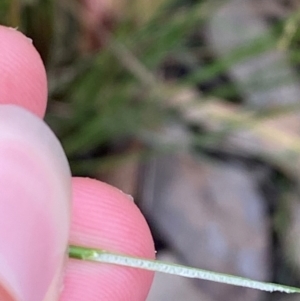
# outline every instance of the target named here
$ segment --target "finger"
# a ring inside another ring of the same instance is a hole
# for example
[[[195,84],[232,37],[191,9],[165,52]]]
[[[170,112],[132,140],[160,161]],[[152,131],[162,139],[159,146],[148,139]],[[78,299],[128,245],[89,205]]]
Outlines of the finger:
[[[68,242],[70,225],[71,177],[68,163],[62,148],[56,137],[40,118],[35,116],[23,108],[9,105],[0,105],[0,221],[0,301],[24,300],[41,301],[47,293],[48,300],[57,300],[61,285],[61,278]]]
[[[71,244],[104,249],[125,254],[149,258],[154,258],[154,249],[152,237],[148,227],[142,215],[139,210],[128,196],[115,188],[101,182],[95,180],[80,178],[75,178],[73,181],[73,191],[74,195],[73,204],[73,220],[71,230]],[[77,301],[96,301],[100,300],[105,301],[143,301],[145,300],[153,278],[153,273],[147,271],[125,267],[81,261],[79,260],[71,259],[68,265],[65,280],[65,284],[61,299],[60,301],[68,301],[72,300]]]
[[[43,117],[45,112],[47,99],[47,82],[45,70],[41,59],[38,53],[34,47],[31,40],[15,29],[2,26],[0,26],[0,104],[15,104],[24,107],[40,117]]]

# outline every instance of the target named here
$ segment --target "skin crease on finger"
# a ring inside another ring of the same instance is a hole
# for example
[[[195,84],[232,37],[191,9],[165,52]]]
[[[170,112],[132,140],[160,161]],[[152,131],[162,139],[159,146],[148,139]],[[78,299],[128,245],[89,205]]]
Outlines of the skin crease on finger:
[[[91,247],[105,248],[112,251],[149,258],[154,258],[154,247],[150,231],[143,217],[133,202],[128,200],[127,196],[115,188],[95,180],[75,178],[73,182],[74,214],[71,235],[71,243]],[[43,117],[46,108],[47,92],[47,83],[45,70],[39,55],[28,38],[14,29],[0,26],[0,104],[6,104],[10,103],[22,106],[38,116]],[[92,301],[96,300],[123,301],[144,301],[152,281],[153,273],[141,270],[109,265],[86,262],[70,259],[65,272],[65,284],[60,301]],[[49,301],[57,301],[50,298]]]

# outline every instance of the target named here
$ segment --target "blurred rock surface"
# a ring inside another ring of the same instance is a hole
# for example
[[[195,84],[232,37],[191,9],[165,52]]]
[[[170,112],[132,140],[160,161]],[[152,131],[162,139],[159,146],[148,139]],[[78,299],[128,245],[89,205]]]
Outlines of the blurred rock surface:
[[[241,92],[247,105],[251,107],[267,109],[285,105],[297,104],[299,100],[300,90],[298,76],[290,63],[287,52],[279,50],[276,46],[276,39],[272,34],[269,28],[257,11],[257,1],[247,0],[231,0],[224,2],[220,9],[214,13],[207,27],[207,40],[217,55],[228,63],[228,70]],[[234,64],[230,63],[229,55],[238,50],[241,52],[244,48],[245,56]],[[258,53],[252,53],[261,47],[266,47],[262,45],[269,45],[267,49]],[[256,46],[256,50],[252,47]],[[249,50],[245,52],[248,47]]]
[[[181,259],[181,263],[201,268],[266,281],[270,281],[269,250],[269,225],[264,202],[256,186],[255,182],[244,167],[231,165],[224,163],[212,163],[195,157],[186,153],[157,156],[147,163],[144,169],[144,181],[141,207],[156,230],[161,234],[163,239]],[[264,294],[258,291],[201,281],[196,282],[204,293],[214,300],[224,301],[224,296],[230,300],[256,300]]]

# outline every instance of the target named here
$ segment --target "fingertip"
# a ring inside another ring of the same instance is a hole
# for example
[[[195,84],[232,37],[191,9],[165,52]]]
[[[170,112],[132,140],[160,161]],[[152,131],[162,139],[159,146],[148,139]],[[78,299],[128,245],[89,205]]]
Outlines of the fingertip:
[[[64,280],[64,289],[62,293],[60,301],[67,301],[71,300],[76,301],[83,301],[87,300],[92,301],[96,301],[100,300],[105,301],[145,301],[147,297],[153,278],[153,273],[151,272],[130,268],[105,264],[89,262],[85,262],[78,260],[70,259]]]
[[[34,47],[31,40],[16,29],[0,26],[0,104],[15,104],[23,107],[38,116],[43,117],[45,113],[47,100],[47,80],[44,66],[40,56]]]
[[[142,214],[130,197],[118,189],[100,181],[87,178],[73,178],[73,184],[74,206],[71,239],[75,241],[79,240],[83,243],[93,243],[94,247],[103,248],[109,248],[109,250],[116,252],[125,252],[132,255],[141,256],[153,257],[154,250],[154,246],[150,230]]]
[[[73,217],[70,243],[83,246],[104,249],[114,252],[152,259],[155,257],[154,246],[151,234],[147,224],[143,216],[137,207],[128,196],[117,189],[100,181],[82,178],[73,178]],[[66,301],[71,299],[75,301],[88,300],[93,301],[100,300],[107,301],[111,300],[118,301],[144,301],[147,295],[153,279],[153,273],[148,271],[120,266],[87,262],[71,259],[68,264],[67,273],[65,280],[65,288],[63,292],[61,301]]]
[[[61,286],[61,274],[67,249],[70,225],[71,178],[69,166],[61,145],[55,136],[42,120],[23,108],[13,105],[0,105],[0,189],[1,193],[0,204],[0,301],[24,300],[39,301],[47,294],[47,300],[54,300],[52,296],[58,296]]]

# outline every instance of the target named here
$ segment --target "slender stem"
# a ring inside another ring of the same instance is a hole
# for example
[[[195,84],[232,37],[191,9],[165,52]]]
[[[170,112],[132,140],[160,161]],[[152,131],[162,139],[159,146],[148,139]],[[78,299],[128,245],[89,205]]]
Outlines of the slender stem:
[[[20,0],[11,0],[9,14],[9,19],[8,21],[10,26],[15,28],[20,27],[21,11],[21,5]]]
[[[213,272],[186,266],[166,263],[158,261],[139,258],[108,252],[104,250],[92,249],[76,246],[69,246],[69,257],[83,260],[92,261],[103,263],[107,263],[142,269],[170,274],[192,278],[196,278],[211,281],[261,290],[271,292],[300,293],[300,288],[291,287],[282,285],[257,281],[235,276]]]

